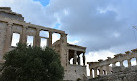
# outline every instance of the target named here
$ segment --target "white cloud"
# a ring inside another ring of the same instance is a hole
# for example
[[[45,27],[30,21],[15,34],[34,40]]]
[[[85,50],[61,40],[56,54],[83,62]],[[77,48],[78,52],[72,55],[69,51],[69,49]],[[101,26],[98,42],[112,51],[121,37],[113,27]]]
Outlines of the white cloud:
[[[97,60],[102,59],[104,60],[108,58],[106,57],[114,57],[115,54],[117,54],[108,50],[101,50],[99,51],[92,51],[87,54],[86,53],[86,58],[87,62],[99,61]]]
[[[80,42],[77,40],[73,40],[75,41],[68,41],[68,43],[73,44],[78,44]]]

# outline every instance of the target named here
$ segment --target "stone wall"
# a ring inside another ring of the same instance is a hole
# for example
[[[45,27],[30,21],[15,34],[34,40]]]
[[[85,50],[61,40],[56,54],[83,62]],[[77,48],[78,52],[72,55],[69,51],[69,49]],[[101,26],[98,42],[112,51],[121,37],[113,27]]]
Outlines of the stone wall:
[[[66,75],[70,75],[69,76],[65,76],[66,81],[67,80],[71,78],[71,80],[76,81],[79,79],[83,80],[82,81],[86,80],[87,75],[86,72],[86,66],[76,65],[68,65],[68,70],[66,71],[68,71]]]
[[[111,68],[113,69],[113,73],[112,74],[99,76],[95,78],[90,79],[87,81],[137,81],[137,66],[127,67],[118,66]]]

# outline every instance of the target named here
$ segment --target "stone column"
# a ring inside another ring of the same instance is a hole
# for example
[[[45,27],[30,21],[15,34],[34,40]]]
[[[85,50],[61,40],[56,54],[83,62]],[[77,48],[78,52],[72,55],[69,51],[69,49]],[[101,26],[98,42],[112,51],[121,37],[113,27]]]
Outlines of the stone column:
[[[94,68],[94,77],[97,77],[97,68]]]
[[[27,40],[26,29],[28,27],[24,26],[23,25],[22,32],[22,33],[20,37],[20,42],[23,43],[27,43]]]
[[[100,71],[99,75],[103,75],[103,66],[100,67]]]
[[[40,35],[40,29],[37,28],[36,31],[36,33],[34,41],[35,41],[34,46],[36,46],[40,47],[40,38],[39,33]]]
[[[7,25],[6,32],[6,36],[4,46],[3,54],[4,54],[9,51],[10,45],[11,47],[12,35],[12,28],[13,24],[12,23],[8,23]]]
[[[120,61],[120,66],[124,66],[123,63],[123,61]]]
[[[128,59],[128,67],[131,67],[131,59]]]
[[[78,64],[79,66],[80,64],[80,56],[78,54],[78,60],[77,58]]]
[[[67,34],[63,34],[65,33],[61,34],[60,43],[60,56],[61,64],[64,68],[64,70],[68,70],[67,69],[66,63],[67,65],[68,63],[67,59],[66,61],[67,57],[66,59],[67,51]]]
[[[85,60],[86,62],[85,54],[84,52],[83,55],[83,66],[85,66]]]
[[[110,66],[108,65],[106,65],[107,76],[109,74],[111,74],[110,70]]]
[[[112,62],[112,67],[115,67],[116,66],[116,62],[114,62],[113,64]]]
[[[52,47],[52,32],[50,30],[49,35],[49,42],[48,43],[49,47],[53,48]]]
[[[93,78],[92,69],[90,69],[90,78]]]
[[[77,51],[74,51],[74,63],[72,64],[76,64],[77,60]]]

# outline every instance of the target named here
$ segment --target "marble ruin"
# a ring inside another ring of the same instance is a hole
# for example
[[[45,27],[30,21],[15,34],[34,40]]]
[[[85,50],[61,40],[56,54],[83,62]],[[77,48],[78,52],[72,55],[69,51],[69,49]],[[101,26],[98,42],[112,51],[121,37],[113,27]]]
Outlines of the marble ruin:
[[[33,46],[40,46],[41,44],[41,39],[45,39],[48,47],[50,47],[54,49],[60,54],[61,58],[61,63],[64,68],[65,71],[64,80],[77,80],[78,78],[82,80],[87,76],[86,74],[85,57],[85,53],[86,47],[85,47],[74,45],[67,43],[67,34],[63,31],[46,27],[35,25],[30,23],[26,23],[24,20],[24,16],[23,18],[21,14],[18,14],[14,12],[12,12],[11,8],[7,7],[0,7],[0,63],[2,63],[4,62],[3,57],[4,54],[9,51],[14,49],[16,47],[11,45],[11,43],[15,41],[12,41],[13,37],[13,33],[14,35],[15,33],[19,35],[19,39],[15,39],[18,41],[22,43],[27,43],[28,39],[28,36],[32,36],[33,38]],[[60,39],[53,43],[52,41],[54,32],[60,34]],[[43,31],[48,32],[48,37],[46,37],[40,36],[40,32]],[[83,61],[81,63],[80,56],[81,54],[82,56]],[[70,63],[71,58],[73,60],[73,64]],[[84,65],[81,65],[82,64]]]
[[[98,62],[88,62],[90,70],[90,78],[97,78],[99,79],[94,80],[96,79],[90,80],[93,81],[136,81],[135,79],[137,79],[137,78],[133,76],[136,75],[137,75],[137,74],[136,70],[137,72],[136,66],[132,66],[134,65],[130,62],[133,62],[130,60],[135,59],[136,59],[136,65],[137,63],[137,49],[133,49],[133,50],[125,52],[125,54],[120,54],[114,55],[114,58],[107,57],[107,59],[105,60],[98,60]],[[124,61],[127,61],[128,67],[125,67],[123,64]],[[122,75],[122,77],[125,77],[125,79],[121,80],[123,79],[119,80]],[[116,66],[116,62],[117,64],[119,61],[120,65],[118,66]],[[116,80],[116,75],[118,77],[120,78],[117,78],[118,80]],[[135,80],[128,80],[129,78],[132,79],[133,79]],[[113,80],[108,80],[111,78],[113,78]],[[103,77],[99,78],[98,77],[102,76]],[[128,78],[127,76],[128,74]],[[133,73],[135,74],[132,74]]]

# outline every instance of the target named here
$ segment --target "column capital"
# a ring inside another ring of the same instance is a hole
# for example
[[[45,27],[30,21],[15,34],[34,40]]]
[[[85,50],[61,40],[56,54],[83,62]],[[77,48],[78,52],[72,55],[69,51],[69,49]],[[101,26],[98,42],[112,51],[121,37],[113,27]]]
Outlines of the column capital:
[[[28,28],[28,25],[23,25],[23,28]]]
[[[11,22],[7,23],[8,26],[13,26],[13,23],[9,23]]]
[[[53,34],[55,32],[52,31],[48,31],[48,32]]]
[[[130,58],[126,60],[131,60],[133,58]]]

